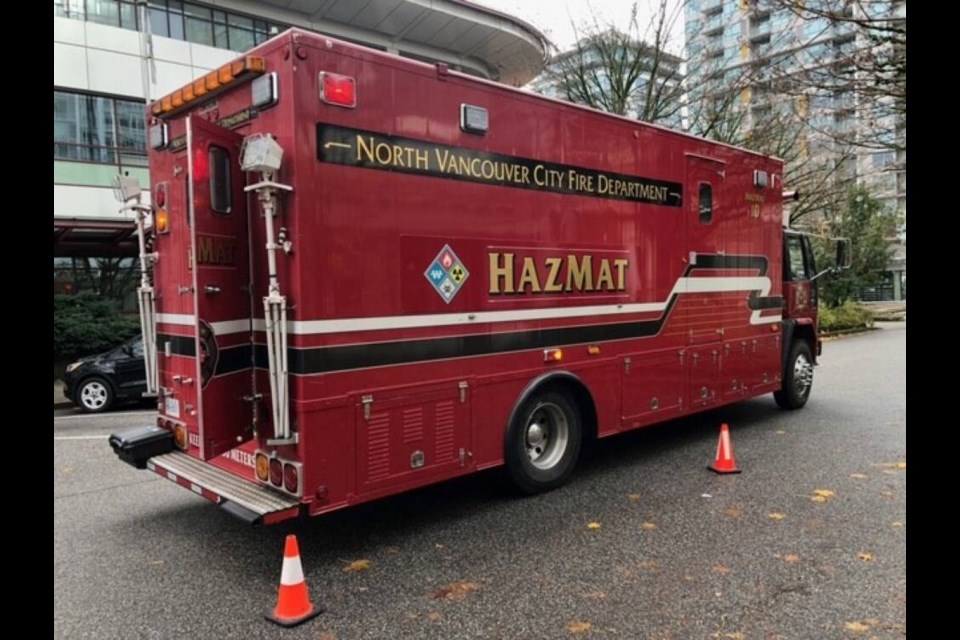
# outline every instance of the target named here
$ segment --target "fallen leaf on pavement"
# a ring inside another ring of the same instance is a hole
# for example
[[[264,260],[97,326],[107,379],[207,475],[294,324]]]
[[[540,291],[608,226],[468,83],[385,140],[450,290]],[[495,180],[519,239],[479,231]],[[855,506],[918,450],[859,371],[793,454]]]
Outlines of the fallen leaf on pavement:
[[[873,466],[890,469],[906,470],[906,461],[898,461],[894,462],[874,463]]]
[[[431,622],[435,622],[440,620],[442,616],[439,612],[434,611],[427,613],[427,617]]]
[[[871,562],[875,559],[872,553],[866,552],[860,552],[857,556],[858,559],[864,562]]]
[[[743,508],[735,506],[727,508],[723,511],[723,515],[732,518],[737,518],[741,517],[743,513]]]
[[[869,626],[858,621],[851,622],[846,622],[844,626],[849,631],[857,633],[864,633],[870,630],[870,626]]]
[[[786,430],[780,429],[781,430],[777,430],[774,432],[778,435],[784,435],[788,432]]]
[[[814,502],[821,503],[825,503],[827,500],[827,498],[822,496],[817,495],[813,495],[810,499]]]
[[[577,634],[588,632],[592,629],[592,625],[590,622],[582,621],[572,621],[567,624],[567,628],[570,633]]]
[[[631,493],[627,495],[628,499],[632,502],[636,502],[640,500],[641,498],[641,494],[637,493]]]
[[[730,573],[731,569],[723,564],[718,564],[712,567],[713,572],[721,575],[725,575]]]
[[[606,594],[601,591],[595,591],[585,595],[587,598],[595,600],[602,600],[606,598]]]
[[[653,530],[657,529],[657,525],[655,523],[651,522],[643,522],[641,525],[641,529],[646,530]]]
[[[475,591],[479,588],[477,584],[470,582],[459,582],[439,588],[433,594],[433,598],[442,599],[459,602],[464,600],[468,594]]]
[[[600,529],[603,525],[599,522],[595,522],[595,521],[587,524],[587,528],[592,530],[596,530]]]
[[[897,528],[903,527],[903,523],[898,521],[896,521],[891,524],[892,527]]]
[[[860,473],[854,473],[849,476],[853,479],[866,479],[868,476],[864,474]]]
[[[797,554],[787,554],[783,556],[783,559],[786,563],[791,564],[799,562],[800,558]]]
[[[787,516],[780,512],[772,512],[767,514],[768,518],[776,521],[780,521],[785,520]]]
[[[346,572],[357,572],[364,571],[370,569],[371,561],[367,559],[358,559],[348,564],[343,570]]]
[[[831,490],[827,489],[815,489],[813,493],[816,495],[821,496],[828,499],[833,497],[837,494]]]

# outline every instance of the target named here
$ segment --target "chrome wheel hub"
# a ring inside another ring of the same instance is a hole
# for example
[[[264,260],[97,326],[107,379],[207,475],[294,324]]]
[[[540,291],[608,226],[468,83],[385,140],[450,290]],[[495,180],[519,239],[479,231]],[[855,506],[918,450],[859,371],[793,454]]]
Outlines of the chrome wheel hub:
[[[533,466],[539,469],[549,469],[556,465],[564,455],[569,441],[569,426],[566,416],[560,407],[552,403],[542,403],[535,408],[528,421],[525,432],[525,440],[527,455]]]
[[[804,397],[809,391],[812,384],[813,374],[813,365],[804,354],[799,354],[795,362],[793,376],[797,394]]]

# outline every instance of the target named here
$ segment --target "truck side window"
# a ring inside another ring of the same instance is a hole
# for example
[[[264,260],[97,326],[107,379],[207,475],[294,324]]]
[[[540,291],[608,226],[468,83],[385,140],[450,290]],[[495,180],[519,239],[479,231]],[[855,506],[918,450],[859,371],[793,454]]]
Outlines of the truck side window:
[[[701,183],[699,186],[699,220],[701,224],[709,224],[712,219],[712,186],[707,183]]]
[[[231,166],[229,153],[225,149],[212,145],[209,150],[210,184],[210,206],[214,212],[228,215],[231,211],[231,198],[232,194],[231,183]]]
[[[786,278],[791,281],[800,281],[807,280],[808,276],[806,272],[803,247],[800,236],[788,236],[786,239],[788,252],[787,259],[789,267],[789,272]]]

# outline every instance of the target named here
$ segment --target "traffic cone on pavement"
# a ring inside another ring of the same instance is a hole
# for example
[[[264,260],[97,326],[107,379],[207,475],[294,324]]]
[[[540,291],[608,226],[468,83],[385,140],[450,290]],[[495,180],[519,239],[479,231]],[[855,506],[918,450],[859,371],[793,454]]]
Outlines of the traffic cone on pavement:
[[[708,466],[709,469],[719,474],[741,473],[741,470],[737,468],[734,458],[733,448],[730,437],[728,425],[724,422],[721,426],[715,461],[712,465]]]
[[[325,610],[322,606],[315,606],[310,602],[304,577],[298,547],[296,535],[288,535],[286,539],[277,605],[264,617],[284,627],[292,627],[300,624],[318,615]]]

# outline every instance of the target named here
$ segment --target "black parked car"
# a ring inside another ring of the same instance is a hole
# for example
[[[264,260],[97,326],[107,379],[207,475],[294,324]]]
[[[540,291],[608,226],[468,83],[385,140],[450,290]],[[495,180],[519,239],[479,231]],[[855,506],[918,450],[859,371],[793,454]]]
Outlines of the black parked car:
[[[130,400],[139,400],[146,389],[146,380],[142,337],[138,336],[107,352],[83,358],[67,366],[64,379],[66,396],[85,412],[101,412],[109,410],[119,402]]]

